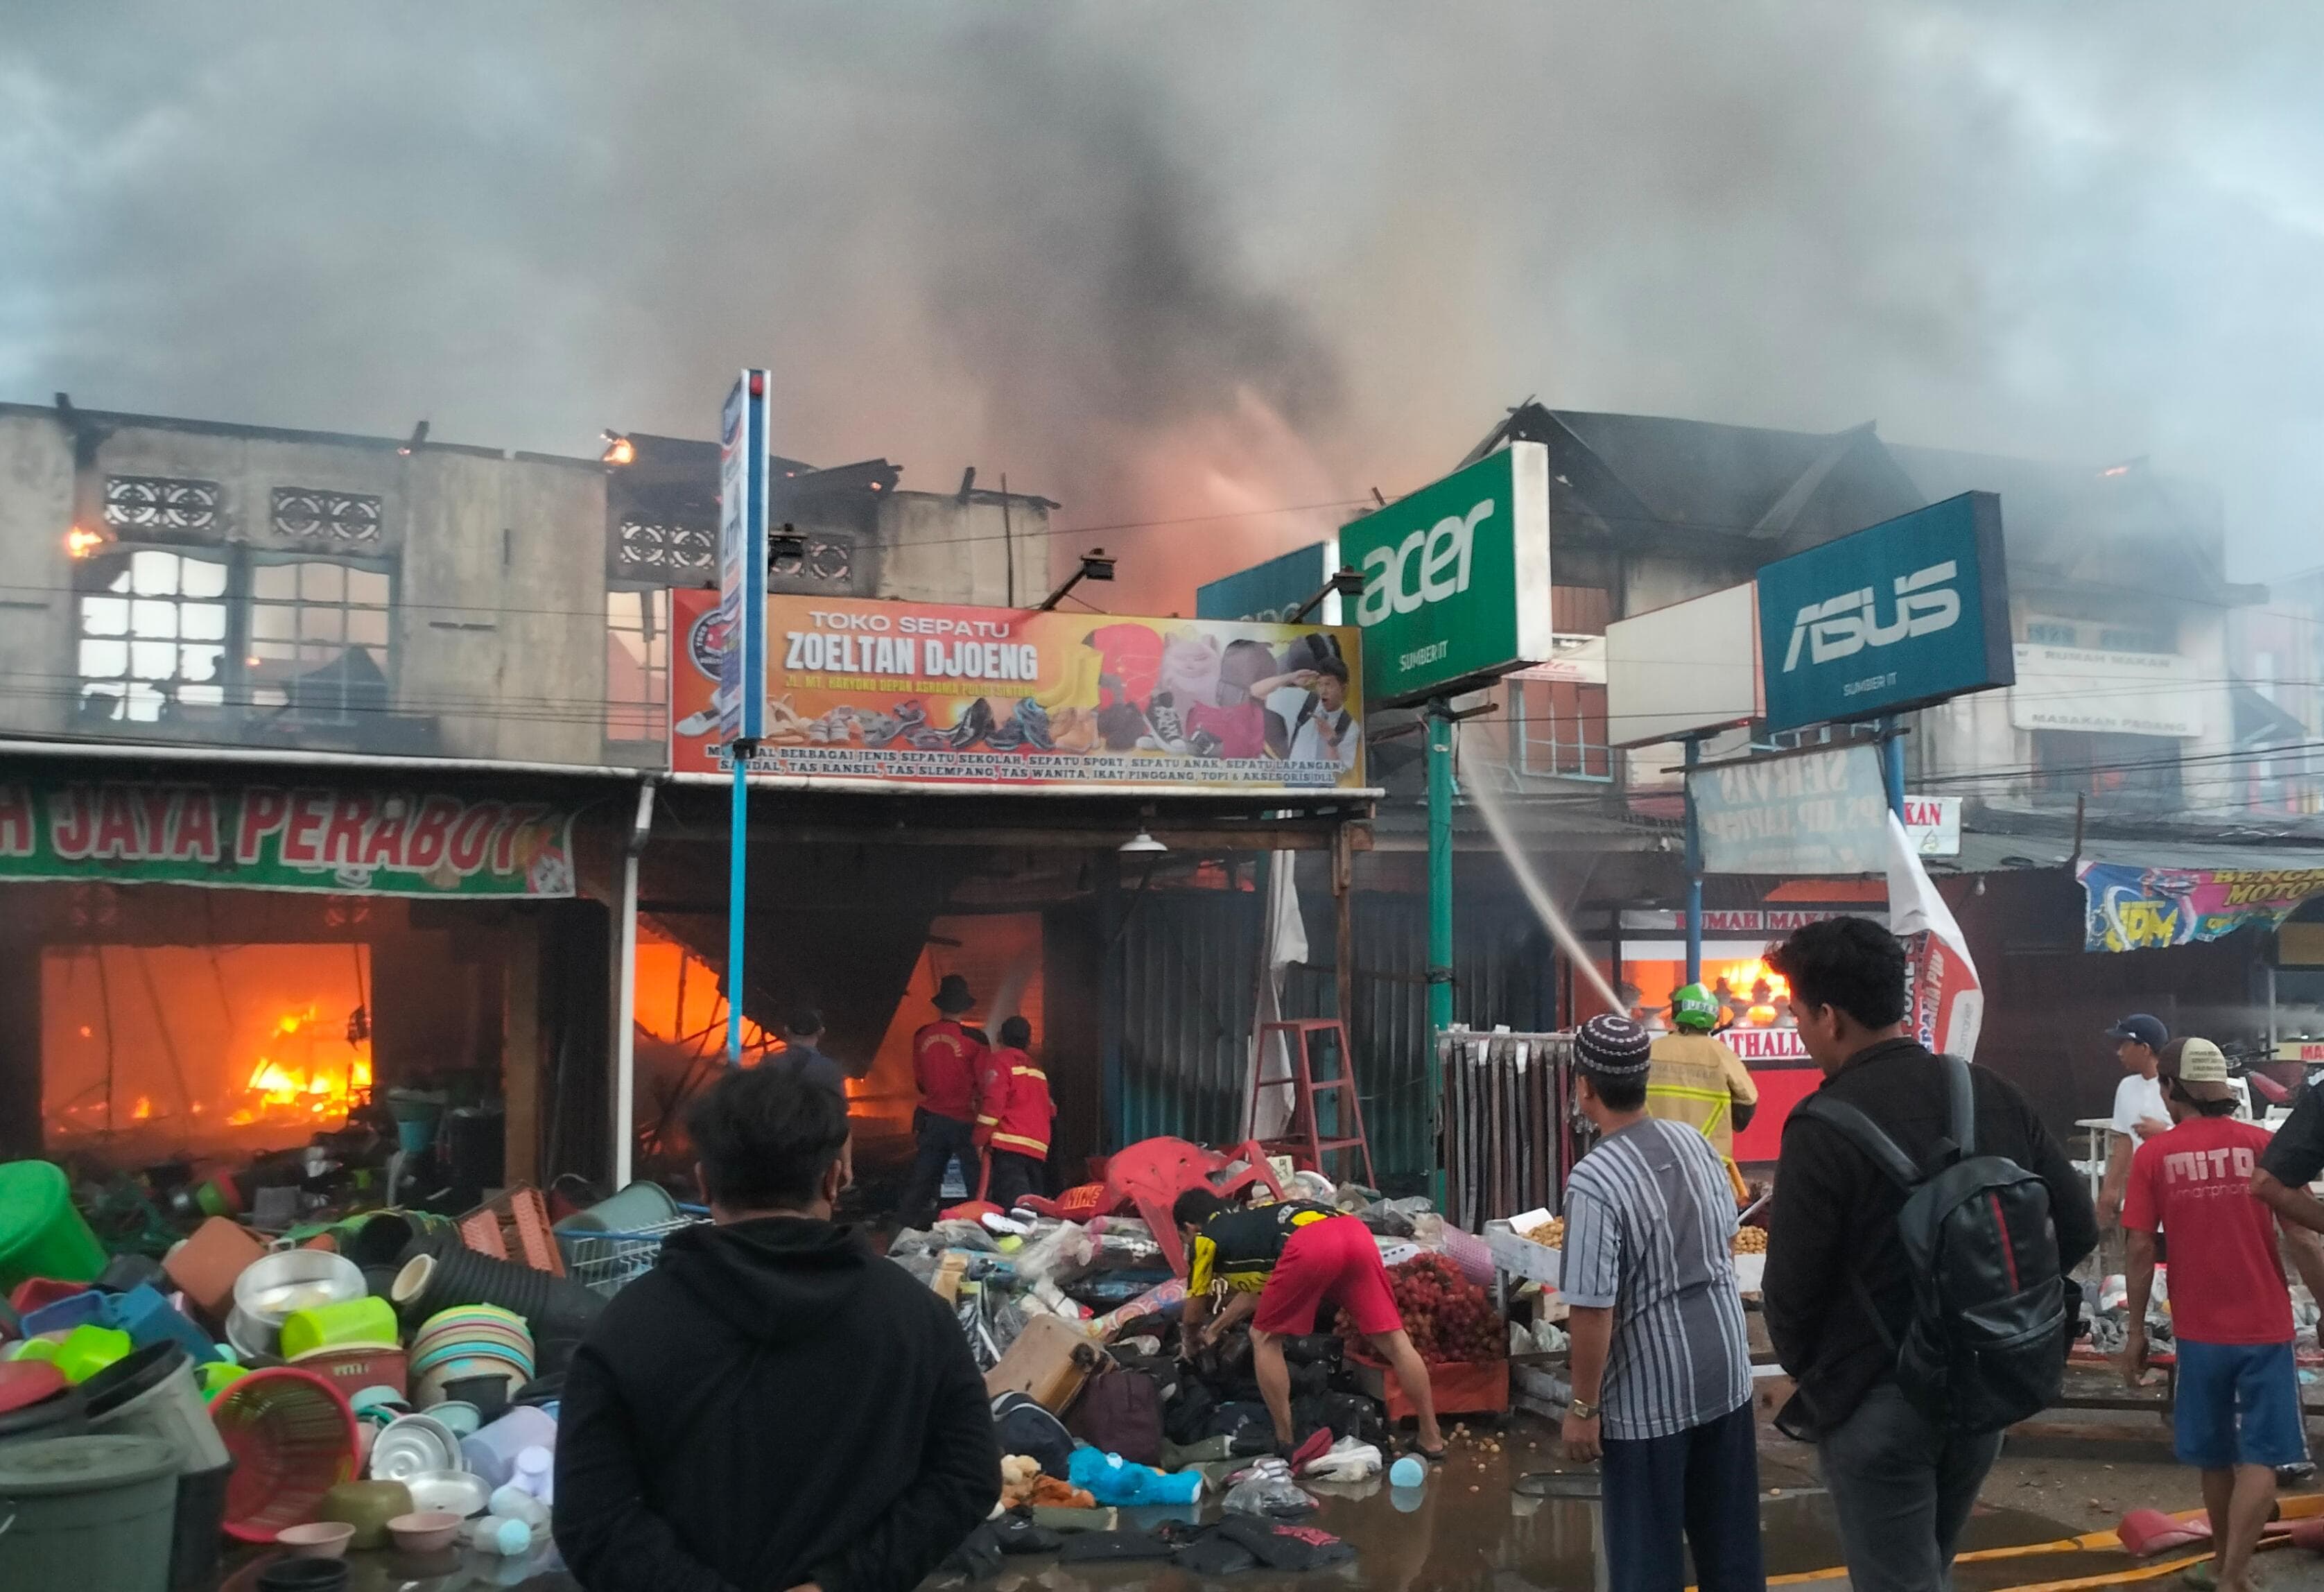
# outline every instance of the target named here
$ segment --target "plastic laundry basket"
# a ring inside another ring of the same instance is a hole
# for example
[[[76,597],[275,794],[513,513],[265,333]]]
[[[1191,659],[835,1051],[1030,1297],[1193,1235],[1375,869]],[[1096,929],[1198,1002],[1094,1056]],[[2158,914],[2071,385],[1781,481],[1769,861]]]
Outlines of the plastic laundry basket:
[[[152,1438],[97,1434],[24,1444],[0,1450],[0,1586],[15,1592],[169,1592],[179,1457],[170,1444]]]
[[[106,1265],[106,1254],[71,1200],[69,1182],[61,1168],[45,1161],[23,1161],[0,1164],[0,1294],[11,1291],[26,1279],[37,1277],[76,1282],[95,1281]]]
[[[283,1527],[313,1519],[325,1492],[355,1476],[357,1439],[356,1421],[346,1398],[325,1380],[309,1372],[286,1367],[256,1370],[227,1385],[210,1403],[211,1415],[235,1461],[223,1525],[227,1535],[242,1541],[271,1542]]]

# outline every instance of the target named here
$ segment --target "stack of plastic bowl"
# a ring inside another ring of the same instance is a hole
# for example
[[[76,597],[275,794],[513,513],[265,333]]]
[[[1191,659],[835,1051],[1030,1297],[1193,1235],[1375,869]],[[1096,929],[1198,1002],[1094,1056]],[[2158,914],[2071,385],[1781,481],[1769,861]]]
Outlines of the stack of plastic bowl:
[[[438,1311],[423,1321],[410,1345],[408,1365],[414,1402],[423,1409],[454,1397],[450,1385],[493,1378],[503,1383],[503,1400],[533,1377],[536,1362],[533,1337],[523,1318],[510,1310],[489,1305],[466,1305]]]
[[[244,1361],[273,1356],[280,1352],[281,1327],[290,1314],[361,1300],[368,1291],[361,1269],[342,1255],[324,1250],[295,1249],[271,1253],[246,1267],[235,1280],[233,1291],[234,1304],[227,1321],[227,1340]]]

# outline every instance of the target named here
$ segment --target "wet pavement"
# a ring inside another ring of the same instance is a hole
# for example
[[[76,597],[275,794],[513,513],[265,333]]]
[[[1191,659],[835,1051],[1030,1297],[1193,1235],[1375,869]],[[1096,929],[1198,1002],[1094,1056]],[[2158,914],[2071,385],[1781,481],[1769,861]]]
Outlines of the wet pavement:
[[[1130,1587],[1188,1592],[1213,1586],[1257,1592],[1332,1587],[1395,1592],[1582,1592],[1602,1586],[1594,1470],[1562,1465],[1549,1425],[1521,1416],[1503,1431],[1469,1430],[1455,1437],[1452,1455],[1421,1490],[1389,1489],[1382,1479],[1353,1486],[1311,1486],[1323,1507],[1308,1523],[1346,1539],[1359,1553],[1353,1564],[1297,1575],[1259,1572],[1206,1578],[1154,1562],[1061,1565],[1045,1556],[1013,1559],[977,1592],[1112,1592]],[[2145,1584],[2176,1588],[2175,1574],[2160,1579],[2112,1547],[2055,1551],[2055,1545],[2112,1527],[2131,1506],[2178,1510],[2200,1505],[2197,1479],[2157,1449],[2151,1421],[2080,1430],[2058,1447],[2074,1458],[2004,1456],[1967,1531],[1955,1578],[1958,1592]],[[1818,1483],[1811,1450],[1763,1432],[1761,1473],[1766,1566],[1771,1579],[1817,1587],[1846,1586],[1829,1499]],[[512,1561],[463,1552],[419,1557],[387,1552],[350,1556],[350,1592],[580,1591],[549,1549]],[[2263,1557],[2258,1579],[2269,1592],[2324,1592],[2324,1558],[2284,1549]],[[1122,1526],[1132,1529],[1193,1516],[1194,1510],[1123,1510]],[[220,1592],[255,1592],[257,1560],[229,1575]]]

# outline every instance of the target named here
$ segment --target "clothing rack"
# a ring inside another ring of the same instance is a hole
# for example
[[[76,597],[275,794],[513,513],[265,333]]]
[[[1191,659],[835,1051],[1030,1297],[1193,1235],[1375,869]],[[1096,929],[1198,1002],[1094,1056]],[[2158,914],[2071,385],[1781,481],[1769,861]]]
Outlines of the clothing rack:
[[[1439,1116],[1442,1159],[1445,1172],[1447,1221],[1471,1233],[1480,1233],[1486,1222],[1543,1208],[1562,1214],[1564,1177],[1578,1152],[1572,1122],[1571,1034],[1562,1033],[1476,1032],[1453,1029],[1436,1036],[1443,1092]]]

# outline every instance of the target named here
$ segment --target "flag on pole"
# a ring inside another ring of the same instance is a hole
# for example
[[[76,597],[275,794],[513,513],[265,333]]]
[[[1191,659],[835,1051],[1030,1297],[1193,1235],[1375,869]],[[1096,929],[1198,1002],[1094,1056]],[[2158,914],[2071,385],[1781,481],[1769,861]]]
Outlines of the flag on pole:
[[[1928,875],[1914,846],[1899,818],[1892,810],[1888,822],[1887,882],[1891,930],[1910,945],[1911,1004],[1909,1015],[1913,1035],[1930,1051],[1972,1059],[1981,1027],[1984,999],[1979,979],[1958,922]]]

